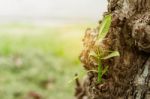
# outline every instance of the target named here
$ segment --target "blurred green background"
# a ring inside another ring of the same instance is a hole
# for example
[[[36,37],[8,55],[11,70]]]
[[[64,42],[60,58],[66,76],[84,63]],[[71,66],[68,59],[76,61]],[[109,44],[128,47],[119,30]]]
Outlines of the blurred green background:
[[[79,73],[82,68],[82,66],[79,61],[78,57],[81,51],[82,47],[82,39],[84,35],[84,32],[87,27],[94,27],[94,24],[69,24],[58,26],[53,27],[49,26],[41,26],[29,24],[13,23],[0,25],[0,99],[74,99],[74,83],[68,84],[69,81],[73,79],[75,73]],[[41,98],[35,98],[39,96]]]
[[[75,86],[74,82],[69,84],[67,83],[74,78],[75,73],[80,73],[84,70],[78,58],[82,49],[82,39],[84,35],[85,30],[90,27],[95,28],[98,24],[98,19],[102,18],[102,14],[107,8],[107,0],[0,0],[0,99],[74,99],[74,94]]]

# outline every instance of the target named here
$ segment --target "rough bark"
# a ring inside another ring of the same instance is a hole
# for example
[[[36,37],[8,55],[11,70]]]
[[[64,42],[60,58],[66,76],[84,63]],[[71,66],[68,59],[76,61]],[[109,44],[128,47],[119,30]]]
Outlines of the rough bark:
[[[149,82],[150,76],[150,0],[108,0],[108,11],[103,15],[110,14],[112,15],[112,21],[110,30],[105,39],[105,40],[101,46],[104,48],[111,50],[118,50],[120,54],[120,57],[116,57],[103,62],[103,65],[108,65],[109,67],[108,73],[101,78],[103,78],[103,82],[98,84],[97,81],[97,73],[93,72],[92,71],[88,73],[86,78],[81,82],[79,82],[77,78],[77,81],[76,94],[77,99],[150,99],[150,80]],[[98,29],[88,29],[85,34],[86,34],[83,40],[84,44],[84,48],[80,56],[81,62],[83,63],[86,70],[90,70],[97,69],[97,64],[94,64],[88,54],[89,54],[89,50],[90,50],[94,41],[94,37],[98,34]]]

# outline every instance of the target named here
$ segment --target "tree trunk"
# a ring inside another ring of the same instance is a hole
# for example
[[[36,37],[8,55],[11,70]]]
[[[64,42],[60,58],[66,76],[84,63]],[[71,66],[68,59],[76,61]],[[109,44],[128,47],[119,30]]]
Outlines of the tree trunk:
[[[99,83],[97,83],[97,73],[91,71],[87,73],[87,77],[81,82],[78,81],[78,79],[76,80],[77,84],[76,90],[76,94],[77,99],[150,99],[150,80],[149,82],[150,76],[150,0],[108,0],[108,11],[103,15],[111,14],[112,16],[111,28],[110,28],[109,32],[106,37],[105,40],[101,46],[104,48],[114,51],[114,50],[118,50],[120,54],[120,57],[118,57],[112,58],[106,61],[102,61],[104,66],[109,66],[109,68],[107,74],[103,75],[102,80],[103,78],[103,82]],[[87,29],[85,36],[83,40],[84,44],[84,48],[80,56],[81,61],[84,65],[84,66],[87,71],[95,69],[97,69],[97,65],[93,63],[90,57],[89,56],[89,50],[94,47],[93,44],[95,35],[99,34],[98,33],[98,29]]]

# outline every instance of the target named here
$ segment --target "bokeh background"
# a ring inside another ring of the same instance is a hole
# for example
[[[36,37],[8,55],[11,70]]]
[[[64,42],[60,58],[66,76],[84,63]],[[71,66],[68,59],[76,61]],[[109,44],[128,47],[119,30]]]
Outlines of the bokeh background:
[[[102,18],[102,14],[106,9],[107,4],[107,0],[0,0],[0,99],[74,99],[74,83],[67,83],[74,78],[75,73],[80,73],[83,69],[78,57],[82,48],[82,39],[84,35],[84,31],[89,27],[93,28],[98,26],[98,20]]]

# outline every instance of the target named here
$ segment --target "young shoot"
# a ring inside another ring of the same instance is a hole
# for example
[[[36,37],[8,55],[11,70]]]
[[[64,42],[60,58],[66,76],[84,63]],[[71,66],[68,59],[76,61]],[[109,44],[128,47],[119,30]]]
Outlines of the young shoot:
[[[89,53],[88,51],[88,54],[91,58],[92,56],[94,60],[97,66],[98,66],[97,69],[92,70],[88,70],[87,73],[92,71],[93,72],[97,73],[98,75],[97,81],[98,83],[102,82],[102,79],[103,75],[107,73],[109,66],[103,66],[102,62],[105,60],[118,56],[120,56],[119,52],[117,51],[110,51],[106,49],[103,48],[103,45],[100,44],[104,44],[102,42],[105,38],[109,31],[111,24],[112,18],[111,20],[111,15],[106,15],[103,20],[99,28],[99,32],[97,38],[96,36],[96,40],[94,48],[88,47],[90,51]],[[70,83],[74,81],[76,79],[80,77],[83,77],[83,72],[81,71],[78,76],[76,76],[70,81],[68,82]],[[84,58],[88,58],[87,56]],[[84,73],[85,75],[85,72]]]
[[[107,72],[108,68],[108,66],[104,67],[104,69],[101,67],[103,67],[102,64],[102,60],[104,60],[109,59],[113,57],[120,56],[119,52],[117,51],[107,51],[110,52],[107,56],[102,56],[105,54],[101,54],[101,56],[99,55],[94,55],[97,57],[98,61],[98,82],[99,84],[102,80],[102,76]],[[99,40],[101,43],[102,39],[103,41],[109,31],[109,29],[111,25],[111,15],[106,15],[103,20],[100,26],[98,38],[98,42]],[[97,51],[100,52],[104,52],[102,51]]]

